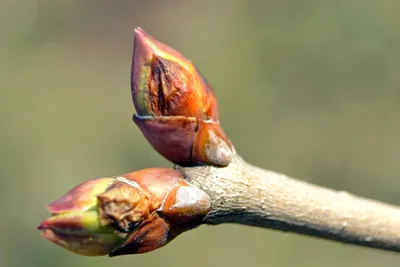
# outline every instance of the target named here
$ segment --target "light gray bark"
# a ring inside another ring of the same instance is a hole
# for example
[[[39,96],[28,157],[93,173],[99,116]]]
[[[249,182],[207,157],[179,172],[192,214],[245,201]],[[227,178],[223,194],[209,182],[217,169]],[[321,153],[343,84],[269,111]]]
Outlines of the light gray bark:
[[[220,168],[207,166],[191,167],[175,167],[180,170],[188,181],[202,189],[211,196],[212,202],[211,209],[203,222],[207,224],[236,223],[293,232],[359,245],[394,251],[400,251],[400,208],[395,206],[376,201],[361,198],[342,191],[336,191],[303,182],[272,171],[264,170],[253,166],[245,162],[236,154],[232,162],[228,167]]]

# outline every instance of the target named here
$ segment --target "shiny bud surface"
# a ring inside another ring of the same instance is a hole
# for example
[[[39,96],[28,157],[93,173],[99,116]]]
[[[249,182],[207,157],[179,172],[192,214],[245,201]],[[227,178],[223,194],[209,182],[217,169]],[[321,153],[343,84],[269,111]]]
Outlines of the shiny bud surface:
[[[231,161],[233,150],[232,145],[219,124],[217,101],[213,90],[193,64],[177,51],[156,40],[139,28],[135,30],[135,39],[131,81],[133,101],[137,112],[132,118],[153,147],[162,155],[172,162],[183,165],[211,164],[217,166],[227,166]],[[208,132],[208,136],[217,136],[218,140],[211,138],[206,138]],[[223,147],[223,151],[219,151],[218,147]],[[204,137],[208,140],[198,140]]]
[[[112,227],[101,224],[97,210],[97,195],[105,191],[114,179],[110,178],[100,178],[83,183],[74,188],[58,200],[54,202],[47,207],[52,214],[50,218],[42,222],[38,228],[42,232],[42,236],[47,239],[66,249],[78,254],[89,256],[107,255],[122,241],[122,237],[115,233]]]
[[[96,179],[85,182],[71,190],[58,200],[48,206],[48,210],[52,213],[51,217],[41,223],[38,229],[42,231],[43,237],[66,249],[78,254],[92,256],[108,255],[113,256],[148,252],[163,246],[172,240],[181,233],[200,225],[210,206],[210,199],[208,195],[199,189],[187,183],[179,172],[173,169],[165,168],[150,168],[111,178],[104,178]]]

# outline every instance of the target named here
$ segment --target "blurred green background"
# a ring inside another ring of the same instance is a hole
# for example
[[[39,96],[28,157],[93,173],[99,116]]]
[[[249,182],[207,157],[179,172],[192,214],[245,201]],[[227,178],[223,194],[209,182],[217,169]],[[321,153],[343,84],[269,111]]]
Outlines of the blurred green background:
[[[44,206],[59,197],[75,185],[88,179],[124,173],[141,168],[171,165],[152,149],[130,119],[134,111],[131,101],[129,80],[134,28],[140,26],[156,38],[174,47],[193,60],[214,87],[219,100],[222,124],[241,155],[249,162],[315,183],[400,205],[400,15],[400,2],[396,0],[278,1],[136,1],[76,0],[62,1],[40,0],[0,0],[0,107],[1,217],[0,266],[91,266],[95,267],[110,266],[297,266],[400,266],[400,256],[393,254],[284,233],[236,225],[204,226],[183,235],[164,248],[151,253],[110,259],[106,257],[92,258],[74,255],[41,238],[35,228],[48,214]]]

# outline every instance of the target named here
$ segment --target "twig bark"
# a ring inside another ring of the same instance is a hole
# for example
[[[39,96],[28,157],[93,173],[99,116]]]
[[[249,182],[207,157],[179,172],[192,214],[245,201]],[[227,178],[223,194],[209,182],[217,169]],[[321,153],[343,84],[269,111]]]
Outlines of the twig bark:
[[[292,232],[334,240],[341,242],[393,251],[400,251],[400,208],[392,205],[372,200],[361,198],[342,191],[336,191],[300,181],[275,172],[258,168],[247,163],[236,154],[233,161],[228,167],[220,168],[207,166],[191,167],[176,166],[175,168],[181,171],[186,179],[209,194],[212,200],[211,209],[203,222],[207,224],[235,223]]]

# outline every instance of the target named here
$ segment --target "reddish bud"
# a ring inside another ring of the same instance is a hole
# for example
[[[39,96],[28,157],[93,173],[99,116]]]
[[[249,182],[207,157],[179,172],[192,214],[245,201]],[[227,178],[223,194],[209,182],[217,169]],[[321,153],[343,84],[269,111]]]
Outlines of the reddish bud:
[[[160,168],[142,170],[111,178],[104,178],[88,181],[76,187],[58,200],[49,205],[48,209],[52,212],[52,216],[43,222],[38,228],[43,231],[41,236],[73,252],[84,255],[96,256],[109,254],[113,256],[148,252],[163,246],[169,242],[179,234],[199,225],[208,211],[210,204],[210,199],[207,194],[184,181],[181,173],[172,169]]]
[[[134,115],[134,120],[150,143],[156,150],[170,161],[183,165],[190,165],[203,163],[221,166],[225,166],[230,163],[232,155],[232,145],[220,126],[218,119],[217,101],[212,89],[192,63],[175,50],[156,40],[140,29],[136,29],[133,61],[132,66],[132,89],[133,101],[138,115]],[[207,136],[218,136],[218,140],[211,138],[198,140]],[[224,147],[224,151],[219,151],[218,147]],[[207,147],[208,151],[201,151]]]
[[[75,253],[83,255],[92,256],[106,255],[122,242],[123,237],[114,232],[113,226],[101,224],[97,210],[97,195],[105,191],[114,180],[113,178],[102,178],[89,181],[81,184],[74,188],[58,200],[48,206],[48,210],[52,213],[51,217],[41,223],[38,229],[43,231],[41,236]]]

